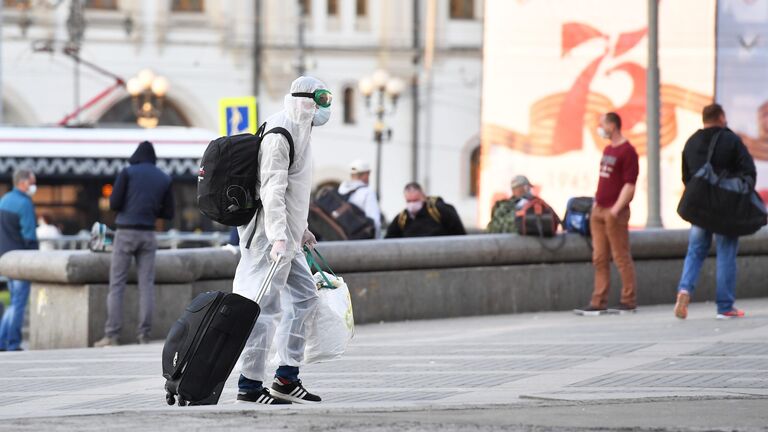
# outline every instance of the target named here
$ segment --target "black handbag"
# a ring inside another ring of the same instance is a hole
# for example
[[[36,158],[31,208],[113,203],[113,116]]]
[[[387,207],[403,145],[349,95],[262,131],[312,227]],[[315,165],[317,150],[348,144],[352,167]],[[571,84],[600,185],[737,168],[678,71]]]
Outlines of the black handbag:
[[[710,162],[722,130],[712,138],[709,145],[707,161],[695,174],[686,185],[685,190],[678,206],[677,212],[682,218],[692,224],[718,234],[729,236],[741,236],[753,234],[768,223],[768,214],[764,203],[750,182],[742,176],[730,174],[725,170],[718,175]]]

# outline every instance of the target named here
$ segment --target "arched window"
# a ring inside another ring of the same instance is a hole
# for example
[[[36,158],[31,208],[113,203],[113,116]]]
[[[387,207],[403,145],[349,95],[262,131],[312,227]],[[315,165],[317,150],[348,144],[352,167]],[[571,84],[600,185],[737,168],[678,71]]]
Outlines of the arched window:
[[[339,14],[339,0],[327,0],[327,12],[328,16],[338,16]]]
[[[137,119],[135,115],[131,98],[125,98],[114,105],[101,116],[97,122],[99,124],[125,124],[135,126]],[[158,126],[192,126],[183,112],[178,106],[169,99],[163,100],[163,108],[159,120]]]
[[[117,8],[117,0],[85,0],[85,7],[91,9],[95,9],[116,10]]]
[[[474,9],[475,7],[474,0],[450,0],[450,19],[470,20],[475,19]]]
[[[471,197],[475,197],[479,195],[480,172],[481,148],[480,146],[476,146],[471,153],[470,157],[469,178],[469,194]]]
[[[172,12],[204,12],[204,0],[173,0],[171,6]]]
[[[343,112],[344,124],[356,124],[355,113],[355,94],[354,90],[351,86],[347,87],[343,90]]]
[[[312,4],[312,0],[301,0],[300,5],[301,3],[302,9],[302,14],[305,16],[310,16],[312,13],[312,7],[311,9]]]
[[[364,17],[368,15],[368,0],[356,0],[356,15],[359,17]]]
[[[15,8],[19,10],[26,10],[30,8],[30,5],[31,1],[29,0],[3,0],[4,7],[9,8]]]

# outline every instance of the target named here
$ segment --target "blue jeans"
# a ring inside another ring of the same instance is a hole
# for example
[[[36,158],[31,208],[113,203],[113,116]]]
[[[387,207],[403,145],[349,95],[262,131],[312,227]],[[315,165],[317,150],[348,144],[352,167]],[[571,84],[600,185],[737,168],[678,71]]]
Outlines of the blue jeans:
[[[732,310],[735,299],[736,273],[736,259],[738,252],[738,238],[715,234],[717,251],[716,256],[716,300],[718,313],[723,313]],[[708,254],[711,245],[713,233],[696,226],[691,226],[688,249],[679,285],[678,291],[687,290],[692,297],[704,261]]]
[[[11,351],[20,349],[22,338],[22,329],[25,311],[30,292],[30,281],[8,280],[8,286],[10,293],[10,304],[4,314],[0,323],[0,349]]]

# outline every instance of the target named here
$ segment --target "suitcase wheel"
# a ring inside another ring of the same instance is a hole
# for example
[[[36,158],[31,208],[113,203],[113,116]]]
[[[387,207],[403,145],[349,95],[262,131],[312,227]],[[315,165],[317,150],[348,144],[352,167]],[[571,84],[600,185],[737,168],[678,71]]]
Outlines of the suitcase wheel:
[[[187,405],[187,401],[183,399],[179,398],[178,403],[179,406],[182,407],[186,406]]]
[[[168,405],[173,406],[176,402],[175,398],[173,394],[169,392],[167,392],[166,395],[166,401]]]

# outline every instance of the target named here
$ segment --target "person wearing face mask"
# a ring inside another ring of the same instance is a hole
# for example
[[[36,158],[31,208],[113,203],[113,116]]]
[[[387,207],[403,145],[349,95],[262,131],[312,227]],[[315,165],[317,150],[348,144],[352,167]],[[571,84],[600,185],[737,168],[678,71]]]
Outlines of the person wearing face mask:
[[[636,311],[636,280],[634,264],[630,251],[629,236],[630,203],[634,196],[636,183],[639,171],[638,155],[634,147],[622,134],[621,129],[622,123],[619,115],[612,112],[601,116],[598,132],[602,138],[611,141],[604,150],[600,165],[599,178],[594,207],[591,214],[590,225],[593,248],[593,264],[595,273],[594,288],[590,304],[584,308],[575,310],[580,315],[597,315],[607,312],[607,304],[610,285],[610,262],[612,258],[619,272],[622,285],[621,298],[618,310],[623,313]]]
[[[315,284],[309,267],[301,250],[303,246],[314,247],[317,239],[308,229],[308,220],[312,182],[312,151],[309,138],[314,127],[321,126],[329,120],[332,96],[323,82],[311,77],[300,77],[295,80],[284,100],[284,109],[266,119],[266,131],[280,126],[289,132],[294,144],[294,152],[291,164],[290,147],[286,137],[280,134],[267,134],[263,140],[259,152],[259,179],[256,185],[263,207],[247,225],[238,227],[241,257],[234,277],[233,292],[254,300],[260,287],[267,277],[273,262],[278,263],[272,282],[260,303],[261,312],[239,359],[240,370],[237,401],[271,405],[295,403],[319,403],[321,398],[305,389],[299,377],[299,366],[303,363],[306,338],[306,327],[316,310],[319,301]],[[278,366],[269,389],[265,388],[267,357],[273,344]]]
[[[7,252],[14,250],[38,250],[35,221],[35,208],[31,198],[37,190],[35,174],[30,170],[21,168],[15,171],[13,175],[14,188],[0,199],[0,256]],[[8,280],[8,286],[10,293],[10,305],[4,313],[0,322],[0,351],[20,351],[22,340],[22,328],[25,311],[30,291],[30,281]]]
[[[454,207],[446,203],[440,197],[427,197],[418,183],[413,182],[405,186],[404,193],[407,208],[397,216],[388,227],[386,238],[419,237],[439,236],[462,235],[466,234],[463,224]]]

